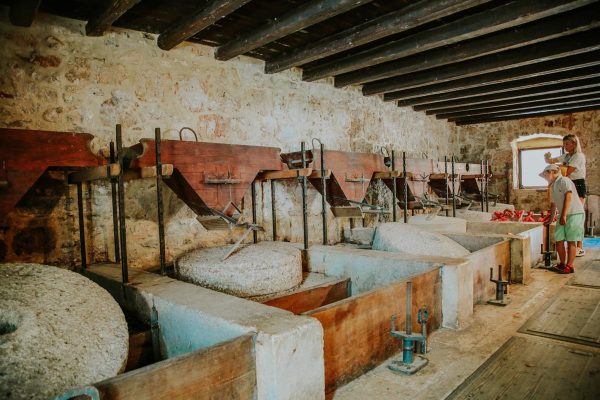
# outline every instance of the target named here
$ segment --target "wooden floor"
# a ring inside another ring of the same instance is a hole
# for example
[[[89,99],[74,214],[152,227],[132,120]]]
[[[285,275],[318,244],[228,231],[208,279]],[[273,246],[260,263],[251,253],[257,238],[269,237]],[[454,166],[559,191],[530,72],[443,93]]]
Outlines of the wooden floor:
[[[568,345],[555,344],[557,342],[527,337],[513,337],[502,347],[448,398],[453,400],[462,399],[541,399],[545,400],[590,399],[600,399],[600,350],[592,347],[586,350],[576,349]]]
[[[586,263],[579,273],[518,330],[525,335],[515,335],[450,395],[447,399],[561,399],[600,399],[600,284],[600,260],[595,259]]]

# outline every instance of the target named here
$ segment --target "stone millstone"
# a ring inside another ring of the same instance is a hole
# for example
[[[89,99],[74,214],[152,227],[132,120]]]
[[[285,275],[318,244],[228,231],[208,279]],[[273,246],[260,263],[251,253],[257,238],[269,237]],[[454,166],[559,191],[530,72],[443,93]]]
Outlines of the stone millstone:
[[[49,399],[61,394],[69,389],[83,386],[115,376],[124,367],[128,353],[128,330],[125,318],[119,306],[107,291],[88,279],[76,273],[55,267],[37,264],[0,264],[0,399]]]
[[[264,241],[244,247],[222,262],[224,255],[230,250],[231,246],[201,249],[195,250],[181,257],[175,264],[176,274],[180,279],[226,293],[242,297],[251,297],[274,293],[290,289],[299,285],[302,280],[302,261],[300,249],[288,243]]]
[[[465,219],[441,216],[433,214],[423,214],[409,217],[408,223],[411,225],[415,225],[424,230],[435,232],[458,233],[465,233],[467,229],[467,223]]]
[[[458,243],[439,233],[426,231],[417,226],[401,223],[386,223],[377,227],[374,238],[372,249],[379,250],[417,255],[436,256],[461,258],[471,253]]]

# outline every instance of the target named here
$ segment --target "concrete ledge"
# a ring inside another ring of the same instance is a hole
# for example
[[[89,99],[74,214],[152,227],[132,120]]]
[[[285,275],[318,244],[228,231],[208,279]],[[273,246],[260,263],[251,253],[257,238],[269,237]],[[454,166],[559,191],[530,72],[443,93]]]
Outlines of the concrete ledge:
[[[511,241],[511,263],[512,279],[516,282],[526,284],[531,282],[531,269],[543,259],[540,250],[541,246],[544,242],[544,225],[539,223],[501,222],[469,222],[467,233],[474,234],[482,234],[488,236],[492,234],[506,235]],[[520,261],[522,268],[514,268]]]
[[[194,285],[143,271],[130,270],[130,283],[124,287],[120,283],[120,269],[113,264],[90,266],[85,275],[107,289],[125,309],[135,313],[142,320],[149,321],[152,307],[157,309],[161,338],[161,353],[167,358],[214,345],[250,332],[256,332],[257,393],[259,399],[324,399],[323,328],[316,319],[304,316],[296,316],[290,312],[210,290]]]

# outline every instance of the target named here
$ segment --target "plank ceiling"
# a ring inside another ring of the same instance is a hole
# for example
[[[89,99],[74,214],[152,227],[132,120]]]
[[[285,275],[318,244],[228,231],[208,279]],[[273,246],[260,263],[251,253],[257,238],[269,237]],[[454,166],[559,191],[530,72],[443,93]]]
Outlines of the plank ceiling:
[[[310,81],[332,77],[336,87],[360,85],[365,96],[374,96],[459,124],[469,124],[600,109],[600,0],[234,0],[0,0],[10,6],[10,18],[15,25],[29,26],[38,11],[87,21],[86,34],[94,36],[102,35],[111,25],[158,34],[157,46],[168,51],[185,40],[215,47],[215,58],[226,61],[242,54],[265,61],[265,73],[275,73],[294,67],[302,68],[303,80]]]

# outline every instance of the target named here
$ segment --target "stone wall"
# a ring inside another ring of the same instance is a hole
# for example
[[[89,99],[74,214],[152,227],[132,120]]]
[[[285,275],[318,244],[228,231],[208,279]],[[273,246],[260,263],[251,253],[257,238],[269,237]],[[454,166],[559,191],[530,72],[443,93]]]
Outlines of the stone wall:
[[[92,151],[106,149],[114,134],[115,124],[122,123],[125,146],[136,144],[141,137],[153,137],[154,127],[161,127],[164,139],[177,139],[180,127],[193,127],[203,141],[275,146],[285,151],[298,150],[302,140],[309,142],[314,137],[320,138],[328,149],[373,152],[385,145],[422,157],[437,158],[452,152],[455,127],[447,122],[386,103],[377,97],[364,97],[357,88],[335,89],[330,81],[304,83],[298,70],[272,75],[263,74],[263,62],[243,56],[227,63],[214,60],[211,47],[186,44],[166,53],[156,46],[156,36],[132,31],[115,29],[98,38],[84,37],[84,22],[40,14],[31,28],[20,28],[9,25],[6,8],[0,10],[0,126],[5,127],[93,133]],[[9,216],[0,216],[0,259],[36,261],[69,266],[75,265],[79,259],[75,191],[67,186],[61,176],[47,176]],[[126,204],[129,258],[133,267],[151,267],[159,264],[154,179],[128,183]],[[188,249],[231,243],[241,232],[207,232],[183,203],[165,187],[166,235],[168,262]],[[113,240],[110,209],[110,186],[96,182],[85,190],[88,255],[92,261],[104,261],[113,258]],[[276,185],[280,240],[302,241],[302,215],[299,185],[293,181]],[[312,187],[309,192],[310,241],[320,242],[320,196]],[[270,192],[267,184],[259,190],[259,222],[264,223],[270,238]],[[329,213],[330,241],[339,241],[346,220],[336,220]],[[372,192],[383,193],[381,188]]]
[[[572,133],[579,137],[583,151],[587,160],[587,176],[588,192],[596,196],[600,195],[600,111],[587,112],[492,123],[468,125],[457,127],[457,143],[462,159],[471,160],[478,157],[489,158],[493,166],[494,179],[490,191],[509,196],[509,202],[514,203],[517,208],[538,210],[548,207],[544,190],[518,189],[513,183],[513,166],[511,142],[520,137],[543,133],[563,136]]]

